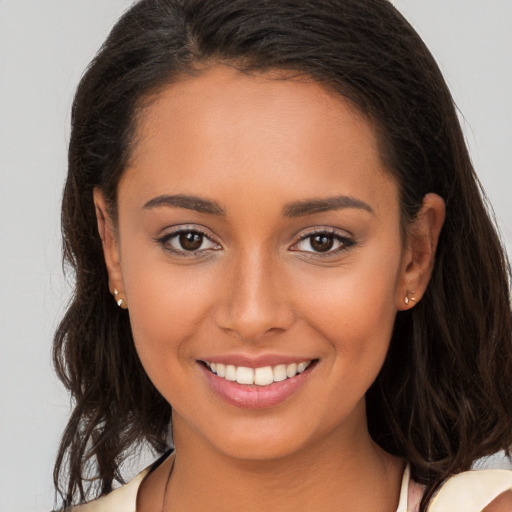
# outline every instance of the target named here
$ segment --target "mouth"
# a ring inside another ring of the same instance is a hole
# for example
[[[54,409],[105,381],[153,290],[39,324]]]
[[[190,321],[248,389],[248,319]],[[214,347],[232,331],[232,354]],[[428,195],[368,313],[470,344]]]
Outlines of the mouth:
[[[313,362],[312,360],[297,363],[283,364],[253,368],[241,366],[227,365],[205,361],[204,364],[210,371],[219,377],[231,382],[236,382],[243,385],[253,385],[262,387],[269,386],[275,383],[285,381],[303,373]]]
[[[257,367],[241,366],[208,361],[198,361],[211,390],[218,396],[233,406],[249,409],[264,409],[276,406],[297,394],[306,383],[317,365],[318,359]]]

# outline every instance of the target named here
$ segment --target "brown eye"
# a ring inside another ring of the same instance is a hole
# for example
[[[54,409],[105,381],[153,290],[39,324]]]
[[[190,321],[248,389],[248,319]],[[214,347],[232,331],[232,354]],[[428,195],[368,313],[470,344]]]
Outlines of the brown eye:
[[[196,251],[200,249],[203,243],[204,237],[202,234],[195,232],[184,232],[179,235],[179,243],[182,249],[189,251]]]
[[[310,237],[310,244],[312,249],[317,252],[326,252],[332,249],[334,245],[334,236],[329,234],[319,234]]]
[[[334,255],[351,247],[356,243],[351,237],[345,236],[336,232],[324,231],[318,231],[304,236],[300,241],[291,248],[291,250],[301,252],[328,256],[329,255]]]
[[[184,256],[193,256],[202,254],[212,250],[220,250],[221,246],[210,239],[209,236],[200,231],[189,229],[191,230],[180,230],[167,234],[156,240],[161,245],[164,250]]]

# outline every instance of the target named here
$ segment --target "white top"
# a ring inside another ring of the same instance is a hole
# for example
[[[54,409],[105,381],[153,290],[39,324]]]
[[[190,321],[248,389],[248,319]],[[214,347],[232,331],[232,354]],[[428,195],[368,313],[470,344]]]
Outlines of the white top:
[[[464,472],[449,478],[431,501],[428,512],[480,512],[497,497],[504,492],[512,490],[512,470],[473,470]],[[130,482],[106,495],[86,504],[73,507],[71,512],[136,512],[136,502],[139,487],[151,468],[151,466],[143,471]],[[410,477],[410,470],[408,465],[403,473],[399,502],[396,512],[417,512],[424,487],[413,481]]]

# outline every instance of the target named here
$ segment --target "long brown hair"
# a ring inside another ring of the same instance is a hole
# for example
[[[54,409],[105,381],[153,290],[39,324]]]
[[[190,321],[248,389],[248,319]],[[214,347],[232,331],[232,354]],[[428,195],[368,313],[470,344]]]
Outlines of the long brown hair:
[[[65,261],[74,272],[76,287],[70,306],[55,336],[54,357],[57,373],[73,396],[75,407],[62,439],[53,476],[65,507],[91,496],[85,485],[93,477],[92,496],[110,492],[114,480],[122,480],[119,467],[127,453],[139,443],[148,442],[158,453],[166,449],[171,408],[148,379],[134,349],[128,313],[117,308],[110,294],[92,198],[93,187],[101,187],[115,217],[117,184],[129,158],[138,113],[151,93],[212,62],[227,62],[245,72],[284,69],[305,73],[351,101],[376,125],[383,159],[399,186],[403,229],[416,216],[427,193],[435,192],[445,200],[447,215],[439,243],[432,279],[423,300],[413,309],[398,313],[387,360],[367,395],[369,432],[383,448],[408,460],[415,478],[428,486],[421,510],[440,483],[450,475],[470,468],[474,460],[509,447],[512,442],[512,335],[508,265],[471,164],[451,96],[435,62],[418,35],[387,0],[144,0],[135,4],[119,21],[80,82],[73,105],[68,175],[65,187],[62,214]]]

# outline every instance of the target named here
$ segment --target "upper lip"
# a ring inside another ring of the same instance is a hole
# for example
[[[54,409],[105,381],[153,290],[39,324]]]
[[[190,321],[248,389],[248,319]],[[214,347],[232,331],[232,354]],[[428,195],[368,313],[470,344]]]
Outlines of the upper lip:
[[[251,356],[243,354],[227,354],[215,356],[214,355],[201,358],[200,361],[211,363],[246,367],[251,368],[257,368],[269,366],[275,366],[283,364],[288,365],[294,363],[298,364],[302,362],[311,361],[316,359],[308,356],[303,356],[276,354],[264,354],[256,356]]]

